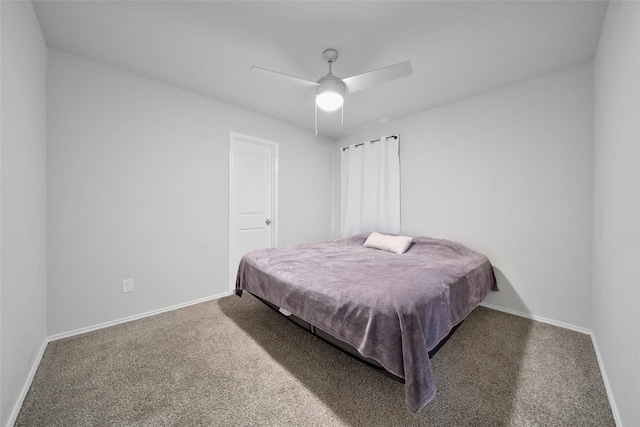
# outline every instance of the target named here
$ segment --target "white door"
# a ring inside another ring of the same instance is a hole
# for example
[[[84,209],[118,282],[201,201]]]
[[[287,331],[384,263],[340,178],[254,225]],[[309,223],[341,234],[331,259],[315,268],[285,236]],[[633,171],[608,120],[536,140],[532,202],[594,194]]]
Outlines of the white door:
[[[277,175],[278,143],[236,133],[231,131],[230,135],[229,186],[229,272],[230,292],[234,291],[237,271],[239,262],[243,255],[254,250],[269,248],[277,246]]]

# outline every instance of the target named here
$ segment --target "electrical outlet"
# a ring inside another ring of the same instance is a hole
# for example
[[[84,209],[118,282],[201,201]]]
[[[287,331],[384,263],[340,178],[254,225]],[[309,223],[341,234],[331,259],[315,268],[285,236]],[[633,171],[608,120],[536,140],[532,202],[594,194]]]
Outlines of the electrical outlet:
[[[133,279],[126,279],[122,281],[122,292],[125,293],[129,292],[133,292]]]

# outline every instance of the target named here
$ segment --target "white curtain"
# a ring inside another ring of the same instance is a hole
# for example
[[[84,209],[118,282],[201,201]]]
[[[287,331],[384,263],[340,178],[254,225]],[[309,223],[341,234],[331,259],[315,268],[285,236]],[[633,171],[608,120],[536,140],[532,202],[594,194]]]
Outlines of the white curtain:
[[[400,175],[399,152],[399,137],[390,137],[382,136],[379,141],[367,142],[356,144],[343,148],[341,153],[342,159],[342,236],[346,237],[366,231],[373,231],[396,234],[400,234]]]

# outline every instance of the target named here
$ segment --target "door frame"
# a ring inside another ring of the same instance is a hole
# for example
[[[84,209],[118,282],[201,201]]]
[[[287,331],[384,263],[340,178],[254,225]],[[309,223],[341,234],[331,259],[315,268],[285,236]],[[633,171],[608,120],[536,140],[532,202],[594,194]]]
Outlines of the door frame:
[[[235,289],[235,283],[238,265],[233,265],[232,249],[237,248],[236,236],[234,231],[237,227],[236,222],[237,213],[232,211],[234,207],[231,202],[233,193],[237,191],[238,184],[234,177],[234,146],[238,144],[251,144],[265,146],[271,148],[272,160],[272,184],[271,199],[272,212],[271,217],[272,247],[278,247],[278,175],[279,143],[265,139],[230,131],[229,136],[229,162],[228,213],[229,217],[228,224],[229,229],[228,252],[228,275],[229,293],[232,294]]]

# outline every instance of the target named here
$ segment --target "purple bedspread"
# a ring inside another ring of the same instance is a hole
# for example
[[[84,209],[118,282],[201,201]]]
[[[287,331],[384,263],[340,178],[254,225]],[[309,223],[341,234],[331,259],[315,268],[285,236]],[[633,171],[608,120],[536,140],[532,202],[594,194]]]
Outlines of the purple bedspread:
[[[454,242],[423,237],[416,237],[406,254],[399,255],[362,246],[368,233],[337,241],[309,244],[255,251],[244,256],[239,265],[235,291],[240,295],[245,290],[291,312],[299,317],[354,347],[364,356],[375,360],[394,375],[405,379],[406,407],[415,414],[435,397],[435,386],[428,354],[449,332],[454,326],[464,320],[491,290],[498,290],[490,261],[484,256]]]

